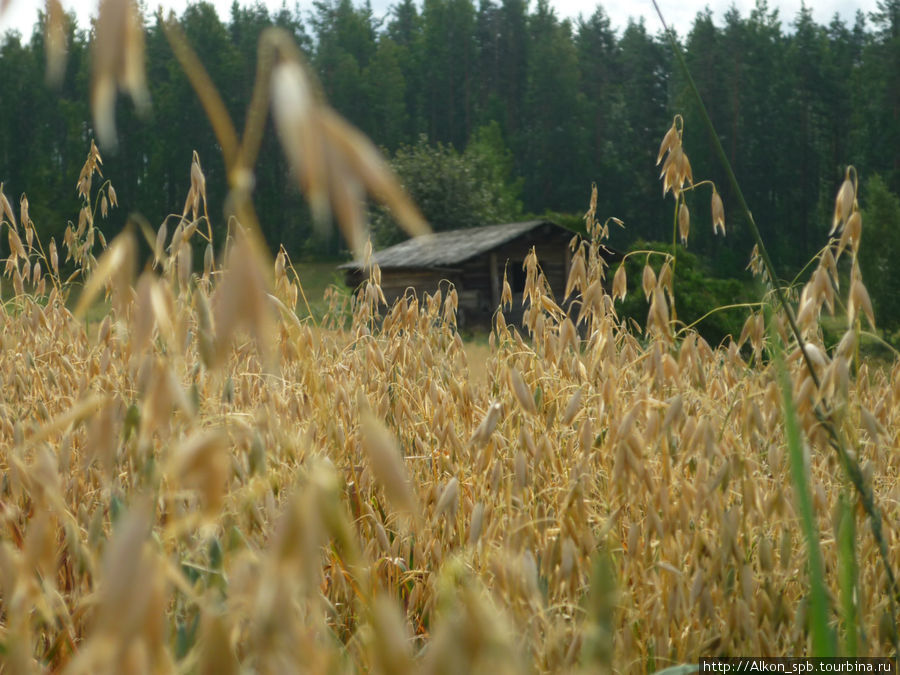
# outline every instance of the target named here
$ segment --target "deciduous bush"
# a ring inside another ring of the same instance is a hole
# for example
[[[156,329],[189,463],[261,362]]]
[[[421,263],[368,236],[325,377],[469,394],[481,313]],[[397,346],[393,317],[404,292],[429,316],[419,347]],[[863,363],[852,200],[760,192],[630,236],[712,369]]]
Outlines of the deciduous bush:
[[[437,231],[472,227],[512,221],[521,216],[522,206],[519,200],[521,181],[512,178],[512,154],[505,148],[498,124],[494,123],[478,129],[464,152],[460,153],[450,145],[430,144],[425,136],[421,136],[415,145],[400,147],[391,162],[404,187],[432,226]],[[373,214],[372,227],[377,246],[387,246],[403,240],[407,236],[396,224],[389,211],[380,208]]]
[[[713,277],[702,259],[678,245],[674,277],[675,312],[680,326],[695,325],[696,330],[711,344],[719,344],[726,336],[739,337],[747,309],[723,309],[709,313],[715,309],[755,300],[744,283],[733,278],[727,279]],[[648,260],[657,277],[672,251],[672,244],[639,240],[629,247],[625,262],[627,277],[636,279],[640,278],[644,265]],[[633,319],[641,327],[646,319],[649,305],[640,286],[636,286],[630,292],[621,306],[620,313],[623,319]]]

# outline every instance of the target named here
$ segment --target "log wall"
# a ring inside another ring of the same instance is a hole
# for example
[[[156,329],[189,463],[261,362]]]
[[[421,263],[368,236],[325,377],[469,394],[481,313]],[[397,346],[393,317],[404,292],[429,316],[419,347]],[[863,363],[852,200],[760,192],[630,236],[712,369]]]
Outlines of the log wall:
[[[522,265],[532,246],[536,249],[539,264],[550,285],[557,302],[562,303],[571,257],[568,245],[573,235],[549,224],[531,231],[527,235],[498,247],[492,251],[474,257],[451,268],[407,268],[382,270],[382,290],[389,305],[411,288],[421,296],[423,292],[433,294],[439,287],[446,292],[446,280],[454,284],[458,294],[459,323],[461,327],[485,327],[490,325],[491,318],[499,305],[504,269],[513,291],[513,309],[504,314],[511,323],[520,323],[522,315],[522,293],[525,276]],[[359,282],[362,278],[357,271],[352,280],[348,274],[348,282]]]

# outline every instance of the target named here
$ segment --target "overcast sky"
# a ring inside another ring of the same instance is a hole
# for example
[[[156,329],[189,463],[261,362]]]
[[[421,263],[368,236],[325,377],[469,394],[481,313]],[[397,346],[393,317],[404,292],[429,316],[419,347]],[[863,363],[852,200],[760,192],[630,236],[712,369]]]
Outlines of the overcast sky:
[[[707,7],[712,10],[715,23],[721,25],[725,12],[733,5],[737,7],[742,16],[746,16],[755,4],[754,0],[658,0],[666,19],[682,36],[687,33],[697,13]],[[615,28],[620,30],[626,26],[629,18],[644,17],[649,31],[655,34],[661,27],[650,0],[609,0],[601,3]],[[805,4],[812,6],[815,22],[826,25],[837,12],[848,24],[852,24],[858,9],[867,13],[876,9],[877,0],[813,0]],[[43,6],[43,0],[10,0],[10,4],[0,19],[0,34],[11,28],[20,31],[26,39],[30,36],[38,8]],[[590,16],[596,7],[596,0],[549,0],[560,17]],[[801,6],[801,0],[769,0],[769,7],[777,10],[785,28],[789,28]],[[68,11],[75,7],[81,26],[87,26],[89,16],[97,6],[96,0],[61,0]],[[147,7],[153,10],[160,5],[180,14],[193,0],[146,0]],[[383,17],[397,0],[371,0],[374,13]],[[227,21],[230,16],[231,0],[214,0],[219,16]],[[263,4],[273,9],[281,8],[284,0],[262,0]],[[311,0],[296,3],[302,12],[313,7]],[[287,0],[287,7],[293,7],[296,0]],[[238,0],[243,4],[250,4],[248,0]],[[533,6],[537,0],[531,0]]]

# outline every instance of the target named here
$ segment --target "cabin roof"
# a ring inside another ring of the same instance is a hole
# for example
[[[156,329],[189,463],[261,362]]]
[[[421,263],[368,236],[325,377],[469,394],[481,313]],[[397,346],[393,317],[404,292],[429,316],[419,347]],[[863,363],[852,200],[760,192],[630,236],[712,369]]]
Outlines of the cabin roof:
[[[498,247],[542,226],[549,226],[558,230],[563,234],[574,234],[548,220],[532,220],[523,222],[493,225],[446,231],[416,237],[376,252],[372,255],[372,262],[377,263],[382,270],[389,269],[440,267],[451,267]],[[362,266],[359,262],[353,261],[341,265],[340,269],[359,270]]]

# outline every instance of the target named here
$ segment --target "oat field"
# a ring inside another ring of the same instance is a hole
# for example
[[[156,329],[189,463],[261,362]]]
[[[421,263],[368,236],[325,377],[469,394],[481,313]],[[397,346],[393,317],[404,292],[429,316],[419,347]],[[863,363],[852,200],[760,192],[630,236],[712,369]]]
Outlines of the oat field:
[[[321,326],[294,318],[302,284],[282,252],[268,270],[237,227],[223,264],[192,272],[185,251],[206,246],[188,214],[170,238],[160,229],[157,262],[135,276],[134,233],[122,234],[91,262],[92,223],[44,253],[24,208],[18,219],[3,206],[10,249],[2,323],[0,641],[4,672],[424,671],[563,671],[600,664],[619,673],[652,670],[714,654],[799,654],[810,652],[808,555],[791,482],[783,403],[771,361],[761,313],[751,313],[741,340],[713,347],[691,331],[672,337],[666,273],[645,272],[642,282],[653,303],[645,337],[636,336],[619,325],[595,247],[604,230],[588,213],[595,239],[576,248],[569,291],[579,299],[570,318],[553,302],[534,257],[527,261],[527,338],[497,315],[485,377],[476,384],[454,323],[454,295],[407,299],[388,309],[379,302],[378,269],[345,307],[336,300]],[[897,559],[899,368],[872,368],[855,360],[856,321],[830,354],[817,342],[816,315],[833,302],[833,257],[828,251],[801,295],[799,318],[819,383],[817,387],[795,345],[786,362],[800,424],[826,582],[829,622],[841,646],[872,656],[891,650],[890,585],[861,507],[813,411],[818,402],[848,440],[883,516],[888,555]],[[64,253],[89,267],[81,305],[69,311],[65,284],[56,273]],[[81,178],[87,204],[114,198],[107,183],[91,194],[91,175],[101,161],[95,148]],[[105,293],[109,310],[93,323],[77,318]],[[841,522],[856,527],[848,555],[841,555]]]
[[[900,558],[900,363],[871,367],[859,353],[860,334],[875,324],[856,261],[861,229],[855,173],[849,172],[835,203],[836,247],[823,249],[806,284],[788,293],[788,312],[770,295],[748,310],[744,332],[713,346],[673,317],[673,258],[635,280],[603,267],[597,248],[609,233],[593,198],[585,218],[589,239],[574,242],[566,309],[557,305],[534,256],[528,258],[525,296],[514,298],[504,282],[503,306],[525,302],[525,329],[515,329],[497,312],[485,364],[470,364],[455,325],[456,291],[382,304],[377,266],[351,298],[333,292],[325,319],[297,318],[305,302],[302,283],[283,250],[272,260],[260,246],[239,170],[232,175],[236,206],[226,242],[212,241],[200,157],[187,170],[192,188],[180,218],[152,229],[134,224],[106,243],[101,223],[118,200],[93,143],[77,186],[84,206],[61,243],[40,241],[23,198],[17,211],[3,195],[0,211],[9,246],[0,317],[0,672],[128,673],[347,672],[650,672],[716,655],[896,654],[894,565]],[[286,150],[315,206],[333,212],[362,258],[372,253],[358,234],[362,216],[351,199],[361,188],[394,205],[413,231],[421,225],[366,140],[311,97],[302,69],[273,37],[280,60],[272,77],[273,110]],[[663,186],[675,196],[678,232],[687,239],[691,221],[681,193],[697,187],[681,145],[684,126],[677,119],[660,150]],[[638,283],[651,307],[640,333],[618,320],[616,301]],[[822,343],[820,314],[845,312],[847,333],[833,348]],[[715,228],[726,230],[721,198],[711,189]],[[293,153],[320,134],[324,154]],[[232,156],[238,170],[251,152],[243,145]],[[142,239],[153,253],[142,268],[138,253]]]

